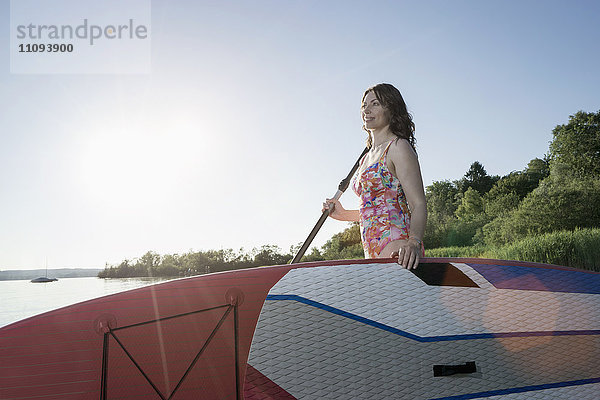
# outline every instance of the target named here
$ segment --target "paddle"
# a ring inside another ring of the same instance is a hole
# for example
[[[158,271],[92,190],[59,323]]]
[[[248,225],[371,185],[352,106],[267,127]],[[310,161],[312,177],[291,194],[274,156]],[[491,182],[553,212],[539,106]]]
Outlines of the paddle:
[[[326,209],[322,214],[312,230],[303,244],[295,256],[290,263],[291,264],[299,262],[310,245],[312,241],[329,215],[329,209]],[[336,193],[333,198],[337,200],[341,197],[344,192],[348,187],[351,179],[354,174],[358,168],[361,159],[369,150],[369,148],[365,148],[355,163],[347,177],[340,182],[338,189]]]

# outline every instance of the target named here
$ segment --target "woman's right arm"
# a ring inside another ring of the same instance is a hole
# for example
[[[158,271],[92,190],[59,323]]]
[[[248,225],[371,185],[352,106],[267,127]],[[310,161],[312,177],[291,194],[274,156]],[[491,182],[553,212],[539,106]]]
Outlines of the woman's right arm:
[[[335,199],[327,199],[323,204],[322,213],[327,209],[331,210],[330,211],[329,216],[334,219],[342,221],[346,221],[355,222],[359,221],[359,210],[348,210],[344,209],[340,202]]]

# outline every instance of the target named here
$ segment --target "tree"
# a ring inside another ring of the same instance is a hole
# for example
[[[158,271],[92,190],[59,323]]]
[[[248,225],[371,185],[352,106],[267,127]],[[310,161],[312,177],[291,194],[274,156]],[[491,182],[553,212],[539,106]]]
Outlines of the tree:
[[[486,243],[493,245],[502,245],[527,236],[562,230],[573,230],[577,228],[600,227],[600,179],[588,178],[584,180],[564,180],[554,179],[550,177],[541,183],[539,187],[526,196],[519,206],[506,215],[496,219],[484,226],[483,231]]]
[[[364,254],[361,240],[359,224],[355,222],[343,231],[332,236],[333,237],[323,245],[321,253],[324,258],[328,260],[362,258]]]
[[[479,192],[470,186],[465,192],[462,197],[461,202],[457,209],[455,214],[459,220],[471,220],[479,216],[483,213],[484,206],[483,205],[483,200]]]
[[[304,262],[322,261],[326,259],[325,258],[321,253],[321,251],[316,247],[312,247],[310,253],[306,254],[303,256],[301,261]]]
[[[176,276],[180,275],[180,272],[183,272],[183,268],[181,258],[178,254],[169,254],[162,257],[160,264],[156,269],[156,276]]]
[[[194,252],[190,251],[181,257],[182,261],[181,262],[184,275],[194,275],[207,272],[207,266],[210,266],[210,260],[207,255],[202,252]]]
[[[571,115],[567,124],[556,126],[553,131],[553,139],[550,145],[549,152],[550,162],[563,164],[569,167],[574,174],[579,177],[592,176],[600,177],[600,111],[593,113],[587,113],[579,110],[575,115]]]
[[[455,218],[455,214],[457,207],[457,203],[458,189],[455,184],[449,181],[434,181],[432,184],[426,187],[427,213],[427,222],[424,239],[425,248],[434,248],[446,245],[448,234],[449,225]]]
[[[517,171],[510,174],[502,178],[484,195],[485,213],[490,217],[494,218],[506,213],[516,208],[524,198],[538,186],[541,178],[546,176],[548,172],[537,169],[531,170],[526,168],[525,172]],[[534,158],[529,164],[536,163]]]
[[[535,158],[530,161],[527,166],[524,172],[529,176],[531,180],[537,180],[537,182],[549,176],[550,172],[550,167],[549,160],[548,156],[545,156],[544,159]]]
[[[526,189],[539,183],[539,186],[526,195],[516,208],[503,213],[495,212],[498,217],[483,228],[486,244],[501,245],[526,236],[561,230],[600,226],[600,144],[600,112],[590,113],[579,111],[575,115],[571,115],[567,124],[556,126],[553,131],[553,139],[550,144],[549,155],[544,160],[534,159],[528,165],[523,176],[515,177],[515,182],[519,179],[522,183],[516,186]],[[495,194],[493,189],[489,195]],[[488,204],[486,210],[491,210]],[[501,204],[495,208],[500,209]]]
[[[451,223],[448,233],[447,245],[452,246],[466,246],[474,244],[474,238],[485,224],[489,221],[484,212],[484,204],[483,199],[479,192],[470,186],[461,197],[461,201],[455,213],[457,219]]]
[[[148,251],[148,252],[138,259],[135,265],[136,269],[141,270],[146,270],[150,276],[154,276],[154,270],[161,264],[161,259],[160,255],[152,251]]]
[[[449,181],[434,181],[432,184],[426,187],[426,194],[428,217],[434,216],[440,219],[444,219],[453,216],[457,208],[457,196],[459,192],[455,184]]]
[[[460,192],[463,193],[469,188],[473,188],[482,195],[488,192],[499,178],[498,176],[489,176],[482,164],[475,160],[471,165],[469,169],[461,180],[457,181],[457,186]]]
[[[344,248],[352,247],[358,244],[362,246],[362,242],[359,223],[357,222],[351,222],[350,227],[341,232],[339,236],[340,245]]]
[[[287,263],[291,260],[292,256],[289,254],[281,254],[281,250],[278,246],[274,245],[264,245],[256,251],[253,262],[254,266],[259,266],[278,265]]]

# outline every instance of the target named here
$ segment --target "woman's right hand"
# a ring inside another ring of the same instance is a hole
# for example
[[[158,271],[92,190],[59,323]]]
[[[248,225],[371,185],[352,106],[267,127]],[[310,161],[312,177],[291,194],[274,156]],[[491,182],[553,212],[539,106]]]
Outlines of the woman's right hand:
[[[343,207],[339,201],[340,200],[334,199],[326,199],[324,203],[323,202],[322,212],[325,212],[328,208],[329,210],[329,216],[337,220],[343,220],[342,216],[346,210]]]

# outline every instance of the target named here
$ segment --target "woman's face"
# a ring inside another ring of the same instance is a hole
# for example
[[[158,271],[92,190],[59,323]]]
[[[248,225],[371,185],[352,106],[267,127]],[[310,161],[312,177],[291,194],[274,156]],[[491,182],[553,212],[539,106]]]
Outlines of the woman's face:
[[[361,114],[365,129],[370,130],[383,128],[390,123],[387,111],[380,102],[373,91],[368,92],[363,101],[361,108]]]

